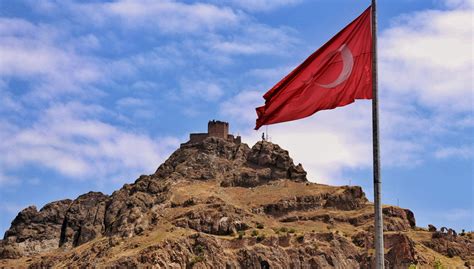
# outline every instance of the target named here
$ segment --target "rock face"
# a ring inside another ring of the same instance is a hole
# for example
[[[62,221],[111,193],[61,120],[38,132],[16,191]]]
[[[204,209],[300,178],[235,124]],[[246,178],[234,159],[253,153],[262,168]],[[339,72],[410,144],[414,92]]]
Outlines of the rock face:
[[[295,165],[289,155],[288,151],[281,149],[278,145],[263,141],[256,143],[251,149],[244,143],[234,143],[214,137],[210,137],[205,139],[202,143],[186,144],[181,146],[180,150],[173,153],[169,159],[159,167],[155,174],[156,177],[178,180],[182,179],[201,180],[219,179],[223,187],[230,187],[234,186],[247,187],[255,187],[279,179],[289,179],[294,181],[303,182],[307,181],[305,172],[301,164]]]
[[[13,221],[10,229],[6,231],[3,242],[0,245],[0,254],[9,258],[17,258],[26,255],[35,254],[44,251],[48,251],[58,247],[62,224],[67,210],[72,201],[68,199],[50,203],[46,205],[38,212],[35,206],[31,206],[21,211]]]
[[[231,235],[240,231],[246,230],[249,227],[246,223],[242,222],[242,217],[245,213],[244,211],[229,205],[213,204],[203,210],[195,211],[189,211],[182,215],[177,217],[174,223],[177,227],[189,228],[204,233],[218,235]]]
[[[40,268],[55,266],[86,267],[92,264],[107,267],[127,267],[156,266],[160,268],[366,268],[372,265],[373,225],[373,207],[360,187],[352,186],[333,187],[308,182],[302,164],[295,165],[288,152],[277,145],[264,141],[258,142],[251,148],[243,143],[212,136],[183,144],[151,175],[140,176],[133,184],[127,184],[110,195],[92,191],[73,200],[62,200],[48,204],[39,211],[33,206],[23,209],[13,221],[11,227],[0,242],[0,268],[19,264],[23,267]],[[458,236],[446,229],[441,232],[416,229],[414,214],[409,210],[386,205],[383,209],[387,259],[391,265],[407,267],[411,264],[427,265],[433,262],[432,255],[450,261],[457,266],[460,258],[469,263],[473,255],[471,234]],[[431,248],[432,253],[425,257],[422,248]]]
[[[74,201],[70,205],[64,217],[61,229],[61,234],[59,244],[61,246],[78,246],[95,238],[104,232],[104,218],[106,206],[106,202],[109,197],[99,192],[90,192],[80,196]]]
[[[474,244],[472,244],[472,237],[464,235],[459,237],[457,234],[446,232],[440,232],[434,231],[431,236],[431,240],[427,240],[423,242],[424,245],[440,253],[449,257],[453,257],[458,256],[464,259],[468,259],[474,255]]]

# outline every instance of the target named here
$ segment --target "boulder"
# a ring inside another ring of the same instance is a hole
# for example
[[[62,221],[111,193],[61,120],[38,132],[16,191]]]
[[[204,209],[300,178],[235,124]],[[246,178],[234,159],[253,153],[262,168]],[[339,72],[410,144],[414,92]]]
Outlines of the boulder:
[[[417,262],[417,260],[414,242],[407,236],[403,234],[390,234],[385,236],[384,237],[385,248],[389,248],[386,258],[389,262],[390,267],[401,268],[408,268],[412,264]]]
[[[437,230],[437,229],[434,225],[430,224],[428,224],[428,230],[431,232],[436,232]]]

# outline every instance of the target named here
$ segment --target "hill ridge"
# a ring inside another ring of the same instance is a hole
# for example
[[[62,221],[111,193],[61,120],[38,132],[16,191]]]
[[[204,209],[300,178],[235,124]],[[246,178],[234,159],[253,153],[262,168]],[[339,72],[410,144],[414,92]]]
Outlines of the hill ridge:
[[[224,137],[207,136],[182,144],[152,175],[142,175],[133,184],[128,184],[108,195],[98,192],[88,192],[73,200],[67,199],[49,203],[38,211],[33,205],[21,211],[13,221],[0,244],[0,266],[16,264],[38,268],[54,266],[85,266],[92,264],[116,267],[156,266],[166,268],[261,268],[271,267],[296,268],[368,268],[372,262],[373,205],[368,201],[362,189],[357,186],[330,186],[308,182],[302,164],[295,165],[288,152],[276,144],[266,141],[259,141],[251,148],[237,138],[228,139],[226,133]],[[439,260],[448,265],[463,265],[472,261],[474,244],[471,234],[460,236],[444,231],[430,231],[417,228],[414,215],[410,210],[386,205],[383,210],[388,263],[394,266],[427,265]]]

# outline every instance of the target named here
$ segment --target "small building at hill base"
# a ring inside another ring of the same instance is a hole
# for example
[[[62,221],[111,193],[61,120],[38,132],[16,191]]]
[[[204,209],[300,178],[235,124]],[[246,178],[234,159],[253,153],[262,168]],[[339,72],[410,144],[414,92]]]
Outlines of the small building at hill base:
[[[239,136],[235,136],[231,134],[229,134],[229,124],[230,123],[216,120],[213,120],[208,122],[208,132],[206,133],[191,133],[190,136],[189,141],[184,144],[188,144],[199,143],[201,142],[205,139],[209,137],[215,137],[227,140],[231,142],[237,143],[240,144],[241,142],[241,137]]]

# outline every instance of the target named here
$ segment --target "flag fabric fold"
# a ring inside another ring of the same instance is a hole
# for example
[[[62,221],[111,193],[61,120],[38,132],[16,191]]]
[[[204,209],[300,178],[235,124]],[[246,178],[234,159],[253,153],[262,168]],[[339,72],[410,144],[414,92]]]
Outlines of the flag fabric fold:
[[[301,64],[279,82],[264,95],[266,105],[256,108],[257,113],[256,130],[265,125],[295,120],[307,117],[319,111],[347,105],[358,99],[372,99],[372,43],[371,20],[371,6],[358,17],[311,55]]]

